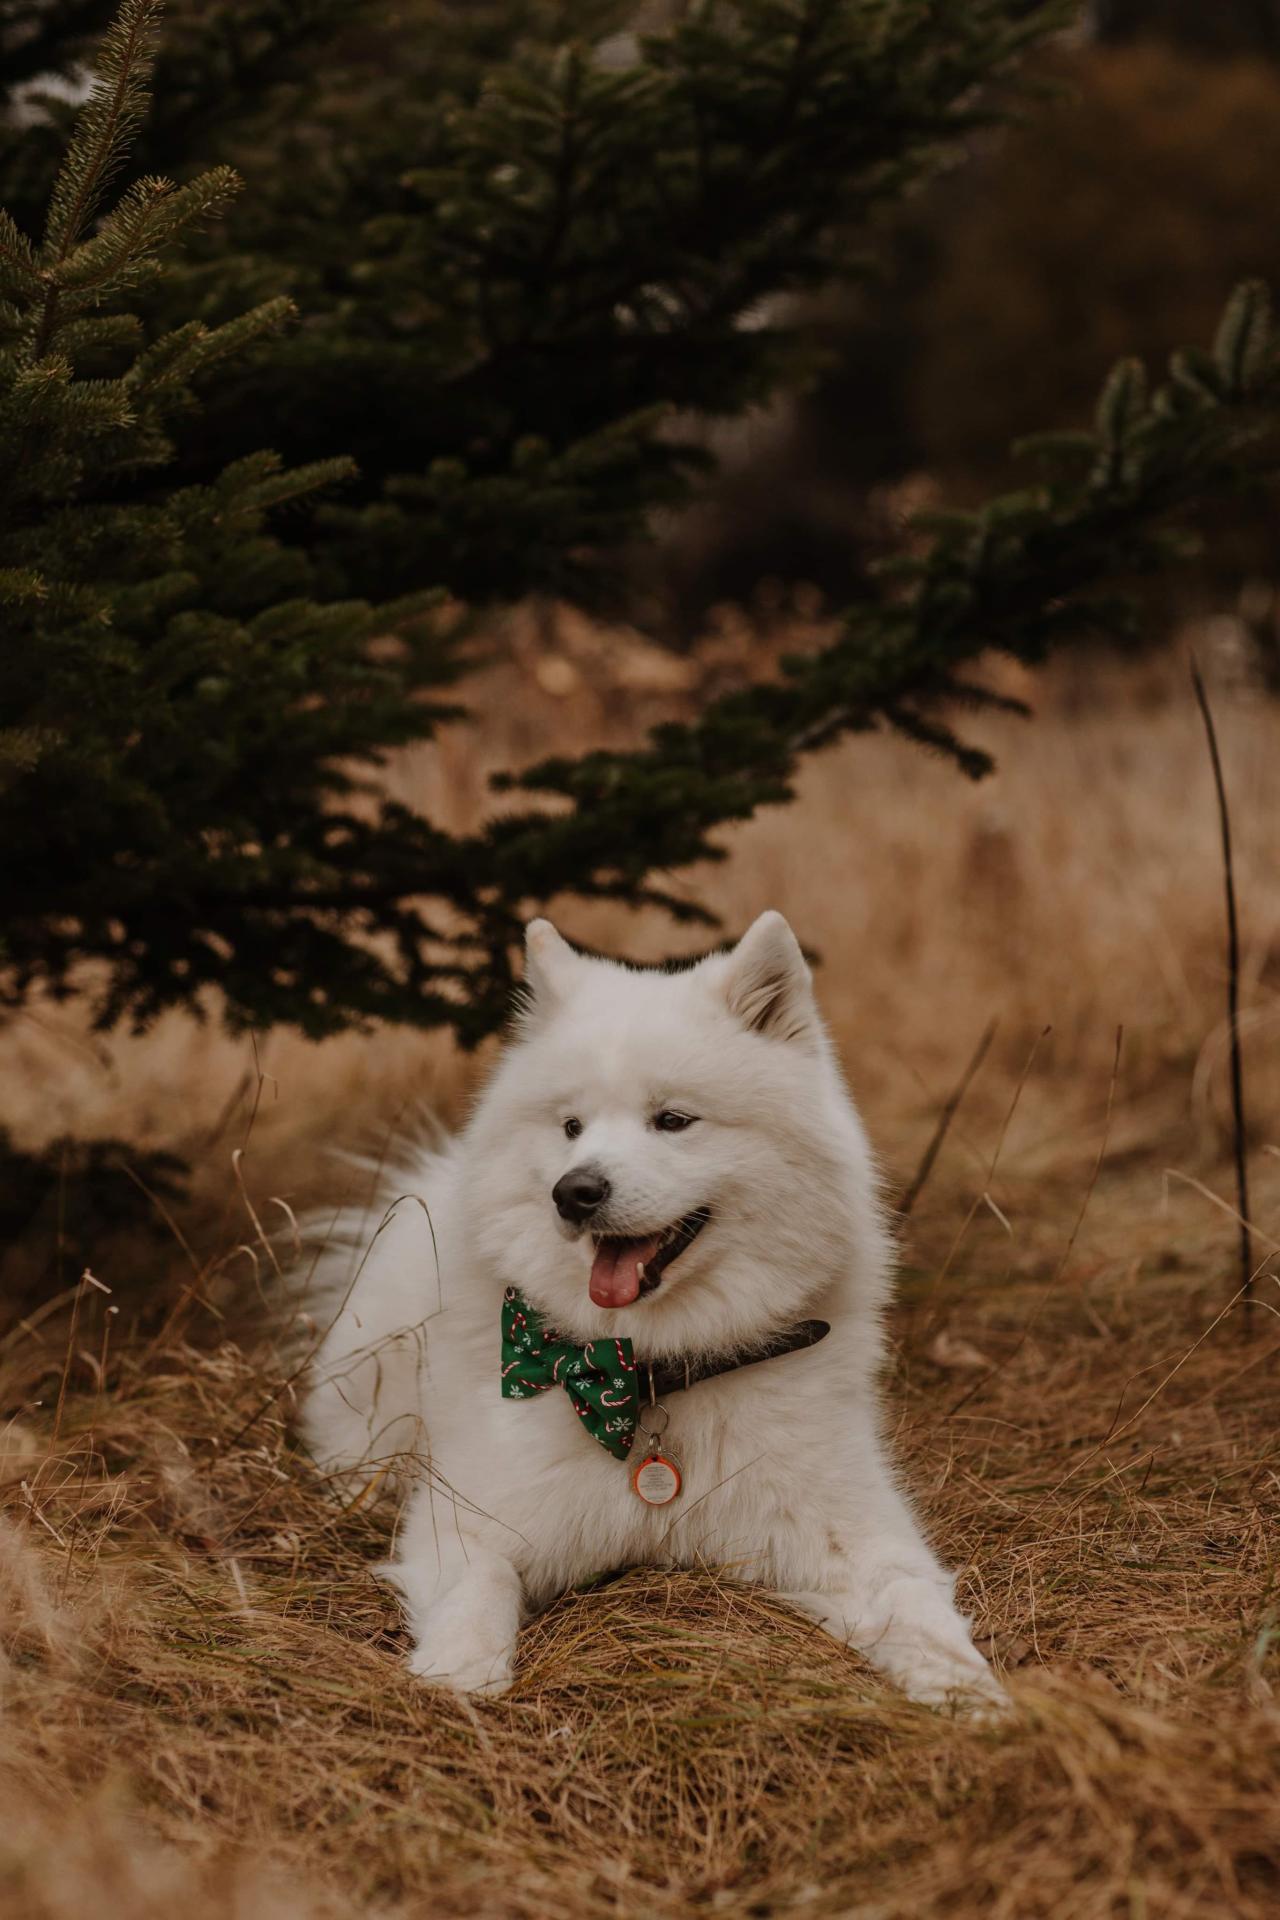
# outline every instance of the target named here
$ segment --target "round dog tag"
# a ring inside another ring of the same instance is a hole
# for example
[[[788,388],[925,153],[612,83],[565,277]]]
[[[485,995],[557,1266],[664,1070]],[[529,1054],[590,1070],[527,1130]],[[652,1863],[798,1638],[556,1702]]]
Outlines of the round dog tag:
[[[646,1505],[663,1506],[673,1501],[681,1493],[682,1479],[678,1463],[670,1457],[655,1450],[633,1466],[630,1478],[633,1491]]]

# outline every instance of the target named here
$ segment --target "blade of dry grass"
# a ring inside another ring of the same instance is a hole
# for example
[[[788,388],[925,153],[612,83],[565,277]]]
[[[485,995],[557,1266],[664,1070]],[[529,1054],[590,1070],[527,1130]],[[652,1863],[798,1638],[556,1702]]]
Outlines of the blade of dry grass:
[[[896,1210],[902,1220],[909,1217],[932,1171],[939,1153],[966,1093],[986,1057],[998,1027],[998,1021],[993,1018],[988,1022],[960,1079],[942,1107],[933,1132],[912,1178],[897,1204]]]

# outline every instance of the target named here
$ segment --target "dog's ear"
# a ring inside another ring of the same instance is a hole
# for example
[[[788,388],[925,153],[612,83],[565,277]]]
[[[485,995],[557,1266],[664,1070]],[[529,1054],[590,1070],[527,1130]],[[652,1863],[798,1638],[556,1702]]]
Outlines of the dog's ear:
[[[525,961],[524,990],[528,1011],[543,1009],[562,996],[575,969],[581,964],[579,957],[550,921],[544,918],[536,918],[528,923],[525,932]]]
[[[818,1023],[810,971],[789,923],[778,911],[767,911],[758,917],[728,957],[723,983],[730,1010],[751,1030],[784,1041],[811,1042],[817,1037]]]

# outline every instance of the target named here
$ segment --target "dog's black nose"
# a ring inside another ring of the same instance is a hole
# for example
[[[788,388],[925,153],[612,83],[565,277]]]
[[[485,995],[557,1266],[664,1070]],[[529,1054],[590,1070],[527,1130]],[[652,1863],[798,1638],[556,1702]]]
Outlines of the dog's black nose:
[[[585,1223],[608,1200],[611,1190],[610,1183],[599,1167],[584,1165],[570,1170],[557,1182],[552,1191],[552,1197],[561,1216],[565,1221],[578,1225]]]

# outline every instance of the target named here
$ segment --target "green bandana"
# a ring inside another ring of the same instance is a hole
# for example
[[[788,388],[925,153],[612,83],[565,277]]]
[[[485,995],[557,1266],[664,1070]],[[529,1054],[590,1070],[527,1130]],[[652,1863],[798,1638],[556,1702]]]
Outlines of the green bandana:
[[[557,1386],[564,1388],[589,1434],[615,1457],[625,1460],[632,1449],[637,1428],[639,1392],[631,1340],[603,1338],[582,1345],[563,1339],[514,1288],[506,1289],[502,1310],[501,1391],[504,1398],[522,1399]]]

